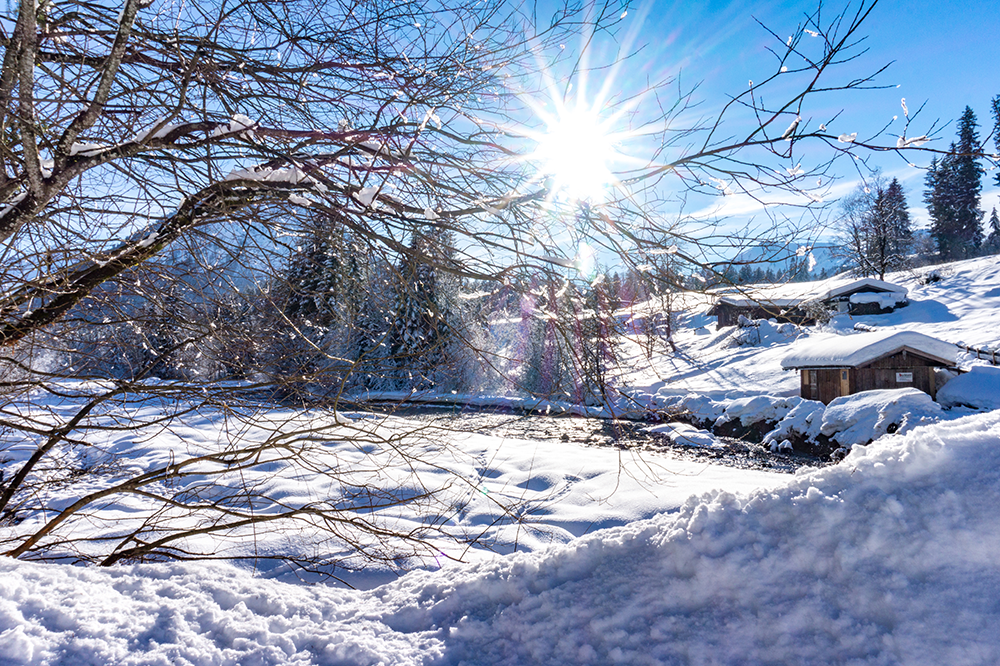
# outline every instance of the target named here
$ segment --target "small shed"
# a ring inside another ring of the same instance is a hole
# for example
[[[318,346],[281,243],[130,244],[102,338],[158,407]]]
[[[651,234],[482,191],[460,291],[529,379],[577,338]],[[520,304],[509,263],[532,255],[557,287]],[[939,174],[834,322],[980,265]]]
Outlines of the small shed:
[[[803,299],[787,299],[777,298],[769,299],[741,298],[733,296],[721,296],[707,312],[707,316],[718,316],[717,328],[737,325],[740,315],[750,319],[774,319],[780,323],[789,322],[800,324],[811,324],[815,322],[799,307]]]
[[[782,359],[782,369],[800,370],[801,396],[827,404],[835,398],[875,389],[916,388],[935,398],[937,391],[935,369],[940,368],[955,368],[958,348],[954,345],[920,333],[911,331],[896,332],[880,331],[824,339]]]
[[[853,315],[885,314],[908,304],[906,288],[895,284],[871,278],[864,278],[829,289],[815,299],[828,309]]]

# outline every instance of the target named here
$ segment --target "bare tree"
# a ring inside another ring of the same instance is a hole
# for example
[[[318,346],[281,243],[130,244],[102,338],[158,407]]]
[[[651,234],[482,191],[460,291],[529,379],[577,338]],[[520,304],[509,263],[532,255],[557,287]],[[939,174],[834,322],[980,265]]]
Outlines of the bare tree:
[[[855,273],[864,277],[873,276],[883,280],[887,272],[901,269],[907,266],[913,239],[904,193],[897,179],[888,180],[877,175],[841,201],[842,214],[838,222],[840,246],[840,255],[852,266]]]
[[[637,93],[603,100],[611,112],[629,111],[627,135],[642,138],[643,156],[617,166],[608,196],[582,217],[579,202],[561,195],[531,155],[540,125],[530,100],[550,96],[588,72],[565,46],[573,34],[598,35],[617,26],[617,5],[566,6],[543,18],[502,2],[236,0],[177,4],[168,0],[127,0],[121,9],[88,2],[20,2],[0,16],[4,60],[0,83],[0,282],[0,345],[5,351],[0,427],[5,428],[0,544],[9,556],[69,556],[97,562],[217,556],[199,537],[239,540],[258,527],[304,523],[368,556],[394,559],[397,540],[415,544],[446,528],[436,519],[408,532],[370,518],[378,508],[406,501],[432,504],[440,489],[380,479],[380,470],[397,463],[417,470],[427,448],[400,445],[400,435],[337,420],[305,419],[280,426],[265,419],[267,405],[290,396],[289,385],[312,387],[334,409],[359,371],[370,378],[398,367],[392,357],[393,298],[373,293],[359,311],[358,344],[351,353],[329,345],[287,307],[296,285],[282,284],[290,258],[308,242],[317,218],[336,219],[366,258],[365,280],[389,283],[402,266],[429,265],[458,279],[477,280],[513,291],[563,283],[581,303],[587,299],[595,279],[579,269],[582,246],[621,257],[628,267],[673,289],[693,269],[713,271],[710,247],[738,247],[751,241],[747,234],[720,234],[713,224],[686,212],[708,197],[743,196],[762,203],[782,200],[807,210],[819,204],[817,181],[840,155],[891,147],[826,129],[837,118],[811,118],[814,95],[874,86],[872,77],[836,80],[836,66],[860,54],[860,27],[875,7],[870,1],[833,16],[809,13],[788,40],[775,35],[775,66],[758,81],[735,93],[715,116],[687,125],[693,98],[673,80],[653,82]],[[149,433],[180,427],[208,406],[233,420],[225,440],[124,471],[116,451],[91,445],[109,432]],[[243,474],[263,466],[314,471],[339,491],[310,501],[289,500],[270,488],[248,485]],[[100,538],[74,538],[74,524],[104,520],[97,509],[125,497],[144,507],[117,525],[108,520]],[[330,460],[320,442],[325,436],[349,439],[382,452],[368,462]],[[449,332],[496,370],[505,352],[484,347],[474,327],[452,326]],[[803,168],[799,146],[805,141],[827,149],[824,159]],[[75,501],[58,504],[49,491],[78,483]],[[763,91],[788,82],[794,92],[764,101]],[[183,382],[150,381],[168,363]],[[671,255],[670,272],[648,271],[663,252]],[[569,326],[545,324],[570,347]],[[576,366],[602,366],[594,355],[577,354]],[[109,354],[128,371],[106,371]],[[413,242],[424,234],[449,248]],[[298,364],[304,344],[315,358]],[[128,336],[136,353],[120,351]],[[67,378],[101,380],[68,385]],[[310,555],[284,555],[302,564]],[[627,66],[628,53],[609,68]]]

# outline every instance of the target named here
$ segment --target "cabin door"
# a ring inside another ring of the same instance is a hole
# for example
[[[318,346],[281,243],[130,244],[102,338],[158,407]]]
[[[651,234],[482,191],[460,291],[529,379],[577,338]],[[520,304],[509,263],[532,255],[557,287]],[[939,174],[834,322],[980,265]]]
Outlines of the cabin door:
[[[819,391],[819,370],[806,370],[807,398],[813,400],[820,400]]]

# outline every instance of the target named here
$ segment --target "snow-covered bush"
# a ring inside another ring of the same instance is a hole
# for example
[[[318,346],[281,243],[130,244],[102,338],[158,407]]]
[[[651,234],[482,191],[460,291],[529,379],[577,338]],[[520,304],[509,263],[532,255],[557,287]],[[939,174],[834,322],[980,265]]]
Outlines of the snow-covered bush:
[[[887,433],[904,433],[919,425],[938,421],[943,408],[927,394],[914,388],[867,391],[834,399],[824,410],[820,432],[847,448],[857,444],[865,444]]]
[[[821,402],[799,398],[789,398],[790,401],[797,400],[791,410],[785,413],[775,428],[764,436],[764,444],[769,445],[773,448],[780,447],[781,443],[790,439],[795,439],[815,442],[820,432],[825,405]]]
[[[724,413],[716,421],[716,425],[733,421],[738,419],[742,425],[746,426],[754,423],[780,421],[795,407],[804,400],[798,397],[778,397],[763,395],[733,400],[726,405]]]

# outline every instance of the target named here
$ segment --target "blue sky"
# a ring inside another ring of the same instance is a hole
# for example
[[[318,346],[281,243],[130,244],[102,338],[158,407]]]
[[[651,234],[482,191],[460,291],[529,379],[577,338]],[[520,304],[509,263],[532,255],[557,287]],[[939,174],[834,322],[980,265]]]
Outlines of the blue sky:
[[[934,123],[947,125],[927,147],[946,148],[955,135],[955,120],[968,104],[979,118],[981,138],[991,133],[990,99],[1000,93],[1000,12],[995,0],[966,2],[917,0],[912,2],[880,1],[862,28],[868,52],[833,73],[834,78],[870,74],[892,63],[875,81],[888,89],[829,94],[809,107],[817,122],[842,109],[836,130],[868,136],[898,115],[889,132],[902,130],[901,98],[906,98],[911,114],[925,104],[907,136],[920,135]],[[695,112],[709,117],[726,99],[726,95],[745,90],[750,79],[759,81],[774,72],[776,60],[765,48],[782,46],[754,21],[755,17],[782,37],[793,34],[816,5],[808,2],[747,3],[712,0],[705,2],[659,2],[632,4],[622,22],[636,37],[635,45],[644,45],[641,54],[618,72],[615,89],[640,87],[647,77],[681,74],[685,86],[701,83],[695,97],[701,104]],[[899,178],[906,188],[908,200],[918,225],[927,222],[922,203],[923,171],[909,167],[895,154],[871,156],[871,164],[881,167],[886,175]],[[851,189],[858,179],[847,162],[833,166],[839,181],[831,190],[828,201]],[[984,177],[983,209],[1000,206],[1000,191],[993,184],[993,172]],[[729,221],[739,223],[760,213],[735,206],[736,215]],[[927,166],[931,155],[914,153],[909,159],[918,166]],[[837,3],[823,7],[824,16],[833,15],[846,5]],[[885,145],[895,144],[895,135],[883,138]]]

